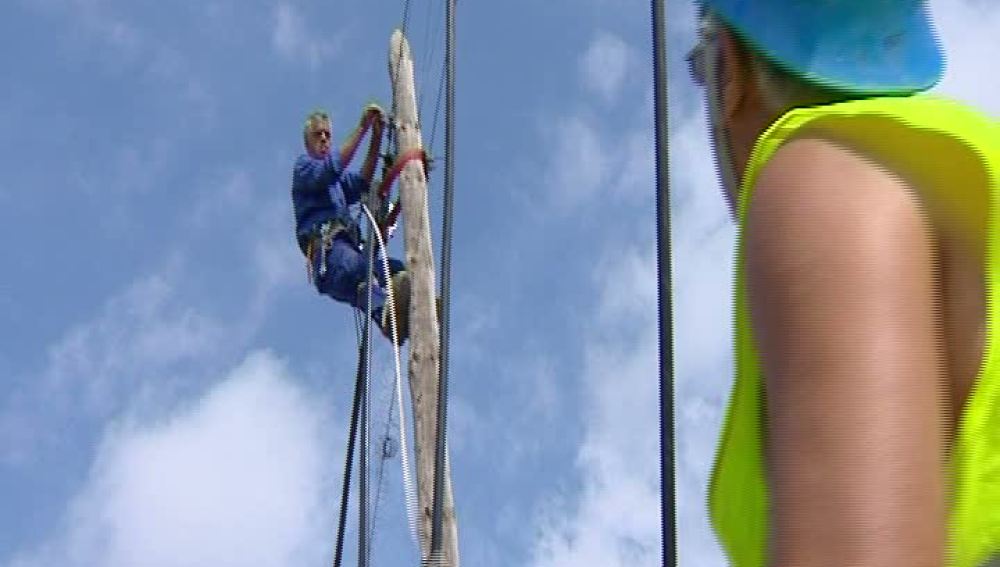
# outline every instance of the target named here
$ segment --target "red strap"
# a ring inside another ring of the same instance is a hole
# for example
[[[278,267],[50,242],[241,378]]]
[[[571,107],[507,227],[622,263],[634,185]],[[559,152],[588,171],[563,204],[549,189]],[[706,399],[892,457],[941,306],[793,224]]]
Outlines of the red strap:
[[[379,190],[379,198],[386,199],[390,193],[392,185],[401,173],[404,167],[410,162],[416,160],[420,160],[423,164],[425,177],[428,169],[427,156],[422,148],[415,148],[408,151],[402,155],[398,156],[393,166],[385,175],[382,180]],[[383,239],[388,239],[388,231],[390,227],[394,226],[401,211],[401,206],[399,198],[396,198],[395,205],[385,220],[384,226],[380,227]]]
[[[384,176],[379,189],[379,194],[380,198],[385,199],[388,195],[395,180],[399,176],[406,164],[411,161],[419,159],[423,162],[425,175],[426,177],[427,163],[427,159],[426,154],[422,148],[414,148],[397,157],[393,166]]]

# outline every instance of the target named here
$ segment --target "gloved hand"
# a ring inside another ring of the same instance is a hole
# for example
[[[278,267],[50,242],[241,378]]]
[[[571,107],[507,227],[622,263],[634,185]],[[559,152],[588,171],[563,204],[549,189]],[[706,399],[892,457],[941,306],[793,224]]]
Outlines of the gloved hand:
[[[376,111],[380,116],[384,116],[385,112],[377,102],[371,101],[364,107],[363,114],[367,115],[370,111]]]

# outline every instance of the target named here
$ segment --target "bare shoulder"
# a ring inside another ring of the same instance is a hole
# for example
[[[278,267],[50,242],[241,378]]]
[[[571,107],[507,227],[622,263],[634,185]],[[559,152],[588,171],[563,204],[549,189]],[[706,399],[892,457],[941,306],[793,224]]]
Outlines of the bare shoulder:
[[[924,318],[918,326],[905,321],[933,314],[935,295],[935,237],[914,191],[904,179],[870,158],[834,140],[814,137],[793,140],[777,152],[758,177],[747,215],[744,238],[748,292],[754,326],[768,363],[783,364],[795,357],[784,356],[787,341],[807,341],[809,349],[796,351],[802,357],[843,348],[842,357],[866,348],[869,341],[882,341],[891,333],[897,339],[926,343],[931,338],[913,333],[936,332]],[[780,375],[779,368],[771,367],[771,375]]]
[[[831,267],[841,262],[858,265],[927,245],[934,235],[918,194],[906,179],[872,157],[832,138],[813,136],[794,139],[781,148],[763,168],[754,187],[746,222],[748,255],[782,270],[794,267]]]

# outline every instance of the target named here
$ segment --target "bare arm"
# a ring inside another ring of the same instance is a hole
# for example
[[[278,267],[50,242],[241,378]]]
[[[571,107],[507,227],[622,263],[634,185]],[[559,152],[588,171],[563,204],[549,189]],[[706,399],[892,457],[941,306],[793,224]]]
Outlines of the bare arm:
[[[380,145],[382,134],[384,114],[380,107],[374,104],[370,104],[365,107],[357,127],[345,141],[340,150],[340,162],[344,165],[352,154],[352,150],[359,141],[367,122],[371,119],[371,140],[369,149],[359,174],[345,173],[341,179],[345,194],[348,203],[356,203],[364,192],[369,190],[369,182],[372,178],[379,156],[377,149]]]
[[[384,117],[384,111],[376,104],[370,102],[364,109],[356,127],[343,143],[339,151],[341,163],[346,163],[351,150],[358,142],[359,138],[362,134],[366,123],[370,118],[374,120],[372,127],[372,137],[381,139]],[[361,169],[360,175],[365,179],[371,179],[372,175],[377,164],[378,153],[369,153]]]
[[[770,566],[939,567],[944,563],[946,507],[944,431],[944,370],[935,276],[933,233],[910,186],[874,163],[828,140],[810,138],[793,141],[779,151],[759,177],[747,222],[747,281],[754,331],[758,342],[766,390],[766,459],[772,506]]]

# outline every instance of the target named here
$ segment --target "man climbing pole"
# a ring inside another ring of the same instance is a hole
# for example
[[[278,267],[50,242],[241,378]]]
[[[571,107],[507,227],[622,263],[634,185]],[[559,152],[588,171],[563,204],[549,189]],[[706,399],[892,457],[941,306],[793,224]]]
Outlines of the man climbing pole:
[[[369,272],[368,253],[361,238],[360,227],[350,212],[349,206],[366,201],[378,155],[378,151],[370,152],[359,174],[344,170],[369,120],[378,120],[378,127],[373,129],[372,137],[381,135],[382,110],[377,105],[369,105],[364,111],[360,124],[338,155],[331,152],[331,122],[328,114],[322,111],[313,112],[307,117],[303,130],[305,153],[299,156],[294,167],[292,195],[298,245],[306,257],[309,279],[320,293],[364,311],[368,300],[367,276]],[[400,344],[408,337],[409,276],[402,261],[390,257],[391,286]],[[383,270],[376,266],[375,272],[377,279],[372,288],[372,316],[384,335],[392,341],[392,331]]]
[[[706,90],[715,155],[727,203],[739,226],[735,297],[735,378],[711,480],[709,506],[715,530],[734,567],[782,567],[808,565],[980,567],[1000,553],[1000,366],[997,318],[995,274],[1000,266],[1000,128],[997,121],[956,102],[922,93],[941,79],[944,57],[935,37],[926,2],[919,0],[703,0],[700,4],[701,40],[689,57],[693,76]]]

